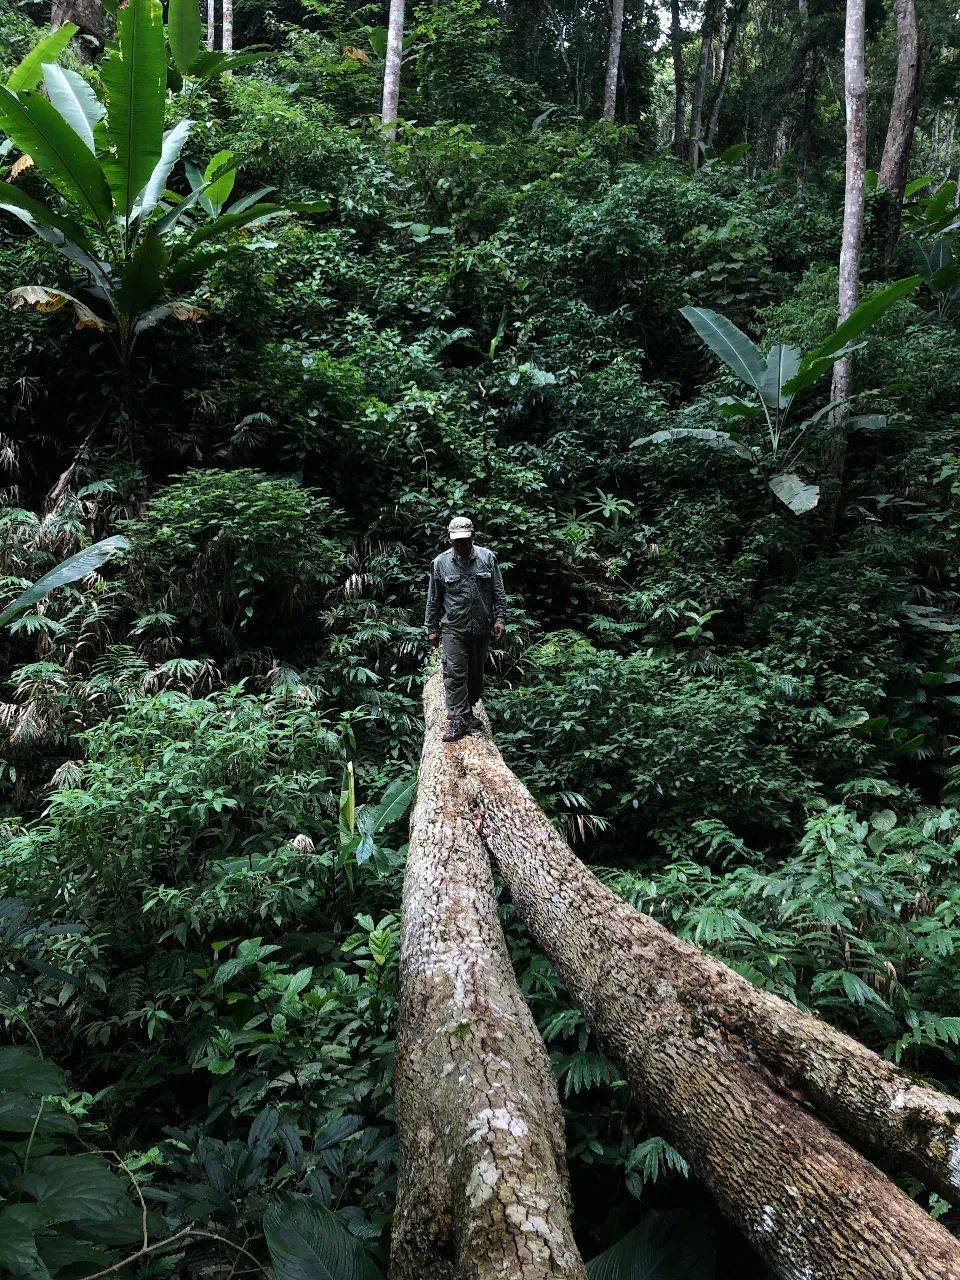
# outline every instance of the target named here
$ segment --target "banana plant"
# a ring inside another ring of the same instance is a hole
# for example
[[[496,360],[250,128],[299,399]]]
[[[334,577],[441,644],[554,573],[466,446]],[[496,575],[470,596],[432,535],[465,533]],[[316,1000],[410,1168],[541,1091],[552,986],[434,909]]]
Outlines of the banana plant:
[[[205,312],[178,296],[216,260],[241,248],[231,233],[292,212],[323,212],[325,203],[279,205],[263,201],[269,187],[228,204],[238,158],[223,155],[184,196],[172,193],[167,186],[193,125],[186,119],[164,132],[167,73],[161,0],[131,0],[117,11],[117,39],[108,51],[96,84],[59,64],[64,28],[39,42],[0,90],[0,128],[51,188],[49,203],[8,182],[0,185],[0,209],[17,218],[69,260],[73,281],[69,291],[44,284],[25,285],[6,294],[10,305],[49,313],[70,306],[78,328],[94,328],[111,340],[120,371],[124,417],[130,430],[132,399],[131,366],[136,345],[143,332],[164,319],[198,322]]]
[[[924,281],[936,301],[938,314],[941,318],[946,317],[960,298],[960,261],[948,236],[942,235],[931,241],[913,241],[914,255]]]
[[[721,396],[717,401],[721,413],[729,423],[762,421],[766,428],[766,449],[748,445],[730,432],[688,428],[668,428],[636,442],[640,444],[695,439],[712,448],[726,450],[748,461],[764,464],[777,472],[767,482],[776,496],[794,513],[800,514],[815,508],[820,498],[819,486],[807,483],[787,468],[795,464],[803,448],[807,432],[837,406],[830,403],[794,426],[790,424],[790,413],[797,395],[815,383],[838,359],[849,352],[856,341],[887,309],[916,289],[922,277],[918,275],[894,282],[874,292],[821,344],[804,355],[792,344],[773,344],[766,356],[734,323],[710,309],[687,306],[680,310],[706,346],[749,388],[750,396]]]
[[[256,49],[232,52],[207,49],[204,44],[201,18],[197,0],[169,0],[167,17],[166,38],[174,78],[181,83],[185,96],[193,88],[216,75],[231,71],[259,60],[265,56],[265,51]]]

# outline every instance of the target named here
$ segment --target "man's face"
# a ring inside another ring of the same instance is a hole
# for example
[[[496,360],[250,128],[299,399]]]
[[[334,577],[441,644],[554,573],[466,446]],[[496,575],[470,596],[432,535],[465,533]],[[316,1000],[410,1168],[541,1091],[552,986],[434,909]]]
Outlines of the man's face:
[[[472,537],[457,538],[452,541],[453,548],[458,556],[465,559],[471,556],[473,549],[473,538]]]

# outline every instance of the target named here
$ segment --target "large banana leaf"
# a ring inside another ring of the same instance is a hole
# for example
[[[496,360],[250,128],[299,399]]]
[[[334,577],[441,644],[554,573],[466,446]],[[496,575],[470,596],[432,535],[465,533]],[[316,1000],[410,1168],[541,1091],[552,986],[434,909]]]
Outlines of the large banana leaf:
[[[95,152],[93,129],[103,116],[105,110],[88,83],[78,73],[64,69],[53,63],[45,63],[43,67],[44,84],[49,100],[91,152]]]
[[[0,126],[22,152],[31,156],[41,173],[63,196],[77,205],[84,215],[92,218],[106,228],[112,213],[110,190],[103,170],[98,162],[67,122],[49,102],[35,94],[25,92],[16,94],[0,86]]]
[[[710,429],[673,427],[661,430],[634,442],[632,447],[648,444],[671,443],[678,440],[693,440],[713,449],[733,452],[736,456],[752,460],[754,456],[749,448],[733,438],[729,433]]]
[[[145,310],[155,302],[163,289],[163,272],[170,258],[161,236],[152,228],[140,241],[133,256],[124,266],[120,287],[116,296],[117,309],[124,315],[133,316]]]
[[[207,166],[203,176],[205,191],[201,198],[201,203],[207,211],[215,217],[219,215],[234,187],[236,176],[237,157],[231,150],[223,150],[212,157]]]
[[[16,92],[35,89],[41,79],[43,63],[55,63],[79,28],[75,24],[67,22],[41,39],[28,53],[7,79],[7,87]]]
[[[114,151],[113,158],[105,166],[118,214],[126,220],[130,218],[137,198],[144,189],[161,158],[166,90],[166,62],[160,0],[131,0],[117,12],[119,43],[112,48],[103,65],[102,76],[108,104],[107,139]]]
[[[767,364],[761,352],[751,340],[729,320],[710,309],[687,306],[681,312],[704,342],[742,381],[758,392],[762,390],[766,377]]]
[[[813,383],[843,354],[844,350],[872,325],[891,307],[914,291],[923,279],[920,274],[890,283],[875,291],[861,303],[841,325],[822,343],[804,356],[797,374],[786,383],[783,389],[786,394],[793,395]]]
[[[783,409],[789,407],[792,397],[785,393],[784,387],[796,374],[800,364],[801,354],[798,348],[785,344],[775,344],[768,354],[766,364],[766,373],[761,391],[762,398],[768,406]]]
[[[0,626],[6,625],[21,612],[40,601],[53,590],[77,581],[98,569],[105,561],[118,552],[126,549],[129,545],[126,539],[118,534],[88,547],[64,561],[29,587],[0,613]]]
[[[176,126],[165,133],[163,139],[160,158],[140,196],[136,211],[143,218],[154,209],[161,199],[166,188],[167,181],[194,123],[189,120],[182,120]]]
[[[93,251],[84,230],[79,224],[57,212],[12,184],[4,183],[0,188],[0,208],[14,215],[34,230],[42,228],[53,228],[88,253]]]
[[[791,473],[782,473],[771,478],[769,486],[776,496],[792,511],[797,514],[803,514],[813,509],[820,500],[820,486],[807,484],[798,475]]]
[[[198,0],[169,0],[167,35],[167,40],[175,66],[184,75],[188,74],[201,49],[201,40],[202,28]]]

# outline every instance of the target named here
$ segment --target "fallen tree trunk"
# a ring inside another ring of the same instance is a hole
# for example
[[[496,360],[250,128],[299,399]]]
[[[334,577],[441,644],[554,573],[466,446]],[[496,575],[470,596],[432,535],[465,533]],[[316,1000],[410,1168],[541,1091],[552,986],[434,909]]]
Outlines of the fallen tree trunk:
[[[563,1116],[548,1055],[515,978],[499,920],[489,861],[460,790],[462,778],[450,765],[456,749],[441,742],[443,715],[442,690],[435,681],[426,700],[427,724],[404,888],[400,970],[401,994],[395,1085],[400,1163],[391,1255],[392,1280],[583,1280],[585,1273],[570,1230]]]
[[[447,769],[461,772],[461,792],[533,938],[552,960],[608,1053],[720,1203],[779,1276],[843,1280],[960,1280],[960,1247],[951,1235],[819,1118],[834,1120],[852,1135],[956,1198],[960,1172],[960,1102],[923,1086],[856,1042],[751,984],[620,900],[578,860],[486,737],[466,738],[447,759]],[[807,1110],[798,1086],[821,1115]]]

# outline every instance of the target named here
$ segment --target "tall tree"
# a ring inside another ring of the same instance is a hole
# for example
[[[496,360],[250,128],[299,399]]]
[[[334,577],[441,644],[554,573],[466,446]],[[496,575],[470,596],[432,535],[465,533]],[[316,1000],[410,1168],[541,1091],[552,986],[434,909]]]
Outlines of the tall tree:
[[[222,0],[221,31],[221,48],[230,53],[233,49],[233,0]]]
[[[672,148],[675,155],[681,158],[685,155],[686,147],[684,135],[685,81],[683,59],[683,39],[680,15],[680,0],[671,0],[670,6],[671,20],[671,47],[674,77],[674,118]]]
[[[611,0],[611,12],[606,73],[604,89],[603,118],[611,121],[615,119],[618,77],[620,65],[624,12],[624,0]]]
[[[385,59],[383,85],[381,118],[387,136],[392,140],[396,135],[396,121],[398,112],[401,64],[404,30],[404,0],[390,0],[387,43]]]
[[[726,27],[721,66],[712,101],[706,140],[708,146],[713,147],[719,126],[720,115],[723,101],[729,81],[741,22],[746,6],[746,0],[739,0],[732,9]]]
[[[800,125],[800,134],[797,150],[797,176],[798,186],[803,189],[811,149],[816,88],[818,54],[811,39],[809,0],[798,0],[798,8],[802,53],[802,65],[801,80],[803,88]]]
[[[211,50],[215,48],[215,0],[206,0],[206,47]]]
[[[51,9],[51,29],[56,30],[68,21],[74,23],[79,29],[81,35],[88,39],[76,41],[75,46],[79,57],[84,61],[92,61],[94,50],[103,45],[104,27],[104,12],[101,0],[52,0]]]
[[[844,50],[844,82],[846,117],[845,194],[839,273],[838,306],[838,324],[842,324],[856,307],[859,299],[859,279],[864,217],[866,148],[865,0],[846,0]],[[825,461],[828,485],[825,508],[828,527],[832,527],[836,514],[845,461],[848,405],[853,386],[853,355],[848,353],[835,364],[832,379],[831,400],[835,405],[830,417],[831,427]]]
[[[884,263],[889,268],[900,233],[903,198],[919,105],[922,57],[916,10],[914,0],[894,0],[897,49],[897,70],[886,136],[878,175],[879,181],[888,193],[888,204],[884,241]]]
[[[701,46],[697,72],[695,78],[691,101],[689,136],[689,159],[693,169],[698,169],[702,159],[701,141],[703,124],[703,108],[707,84],[710,52],[713,40],[717,8],[721,0],[706,0],[701,33]]]
[[[467,806],[459,804],[459,778],[449,772],[441,731],[445,719],[441,683],[434,679],[425,690],[426,729],[404,881],[400,971],[400,1005],[395,1080],[399,1158],[397,1203],[392,1230],[391,1280],[472,1280],[509,1274],[517,1280],[585,1280],[585,1271],[572,1237],[563,1117],[550,1060],[516,980],[500,922],[490,863]]]

